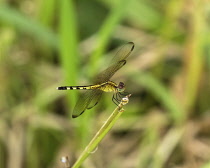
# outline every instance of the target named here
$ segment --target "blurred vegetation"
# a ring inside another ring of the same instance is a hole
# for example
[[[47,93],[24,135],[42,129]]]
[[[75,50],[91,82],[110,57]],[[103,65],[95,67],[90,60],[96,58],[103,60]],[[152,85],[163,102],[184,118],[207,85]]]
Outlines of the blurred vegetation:
[[[72,165],[94,134],[113,110],[115,106],[111,99],[112,94],[104,94],[103,100],[94,108],[86,112],[80,117],[76,119],[71,119],[71,113],[80,91],[59,91],[54,88],[58,86],[67,85],[82,85],[91,84],[91,78],[99,71],[106,67],[110,59],[116,52],[116,48],[129,41],[134,41],[135,49],[127,63],[111,80],[118,82],[123,80],[126,84],[126,91],[132,94],[129,104],[125,107],[125,111],[117,123],[101,143],[97,150],[84,162],[83,167],[112,168],[118,167],[125,168],[136,167],[140,168],[155,167],[206,168],[210,167],[210,49],[210,2],[200,0],[171,0],[167,1],[123,0],[79,0],[75,1],[65,0],[0,0],[0,7],[0,145],[0,167],[15,168],[31,167],[29,168],[63,167],[59,160],[63,156],[69,156]]]

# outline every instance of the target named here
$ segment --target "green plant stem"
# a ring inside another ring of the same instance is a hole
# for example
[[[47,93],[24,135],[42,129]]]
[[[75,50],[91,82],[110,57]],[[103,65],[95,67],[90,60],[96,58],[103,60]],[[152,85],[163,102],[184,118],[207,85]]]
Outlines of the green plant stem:
[[[104,137],[113,126],[124,110],[122,107],[126,104],[128,103],[128,97],[131,97],[129,96],[131,95],[127,96],[127,101],[124,101],[124,97],[118,106],[113,112],[102,126],[100,129],[93,138],[82,153],[78,159],[72,167],[73,168],[78,168],[89,155],[94,152],[94,151],[98,145]]]

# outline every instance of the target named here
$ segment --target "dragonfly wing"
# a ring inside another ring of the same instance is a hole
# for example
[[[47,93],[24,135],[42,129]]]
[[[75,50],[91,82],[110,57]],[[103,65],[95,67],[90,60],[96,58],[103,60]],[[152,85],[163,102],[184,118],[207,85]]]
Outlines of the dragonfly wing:
[[[97,105],[102,95],[103,91],[99,90],[96,90],[96,93],[94,93],[94,96],[91,101],[87,108],[87,109],[91,109],[92,108],[96,105]]]
[[[130,55],[134,48],[134,43],[132,42],[128,42],[128,43],[122,46],[118,51],[111,61],[113,63],[120,62],[118,61],[126,60],[129,55]]]
[[[79,96],[79,99],[78,99],[73,111],[72,116],[74,118],[78,117],[79,116],[85,112],[85,110],[91,108],[91,107],[93,104],[95,101],[95,105],[96,105],[98,101],[96,101],[96,98],[100,99],[100,96],[98,96],[102,94],[99,94],[100,90],[88,90],[86,91]],[[93,100],[93,103],[92,102]]]
[[[94,82],[97,83],[102,83],[108,81],[118,70],[126,64],[126,60],[122,60],[122,61],[116,63],[111,65],[111,66],[106,69],[96,76]]]
[[[134,43],[132,42],[130,42],[122,46],[116,54],[111,61],[111,65],[106,69],[96,76],[95,81],[95,83],[102,83],[107,81],[110,80],[111,77],[122,67],[126,64],[126,58],[130,55],[134,48]]]
[[[72,114],[72,117],[75,118],[79,116],[83,113],[84,113],[84,112],[87,108],[90,103],[92,98],[91,96],[93,93],[93,91],[91,90],[89,91],[85,91],[81,94],[80,95],[77,101]]]

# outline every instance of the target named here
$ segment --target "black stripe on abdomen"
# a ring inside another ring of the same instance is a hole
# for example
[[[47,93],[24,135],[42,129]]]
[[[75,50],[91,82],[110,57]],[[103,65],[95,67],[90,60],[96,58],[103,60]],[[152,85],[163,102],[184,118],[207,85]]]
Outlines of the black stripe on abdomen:
[[[67,90],[67,87],[65,86],[60,86],[62,87],[57,87],[57,90]]]
[[[57,87],[57,90],[86,90],[87,88],[87,86],[60,86],[62,87]]]

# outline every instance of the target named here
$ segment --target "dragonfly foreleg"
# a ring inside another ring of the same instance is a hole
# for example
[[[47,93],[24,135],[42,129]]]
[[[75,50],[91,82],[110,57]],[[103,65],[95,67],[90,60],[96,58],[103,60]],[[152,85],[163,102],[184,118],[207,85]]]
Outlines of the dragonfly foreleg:
[[[118,101],[119,103],[121,101],[122,97],[122,96],[119,91],[117,94],[116,92],[116,98]]]
[[[115,94],[113,94],[112,99],[112,100],[118,107],[119,102],[115,96]]]

